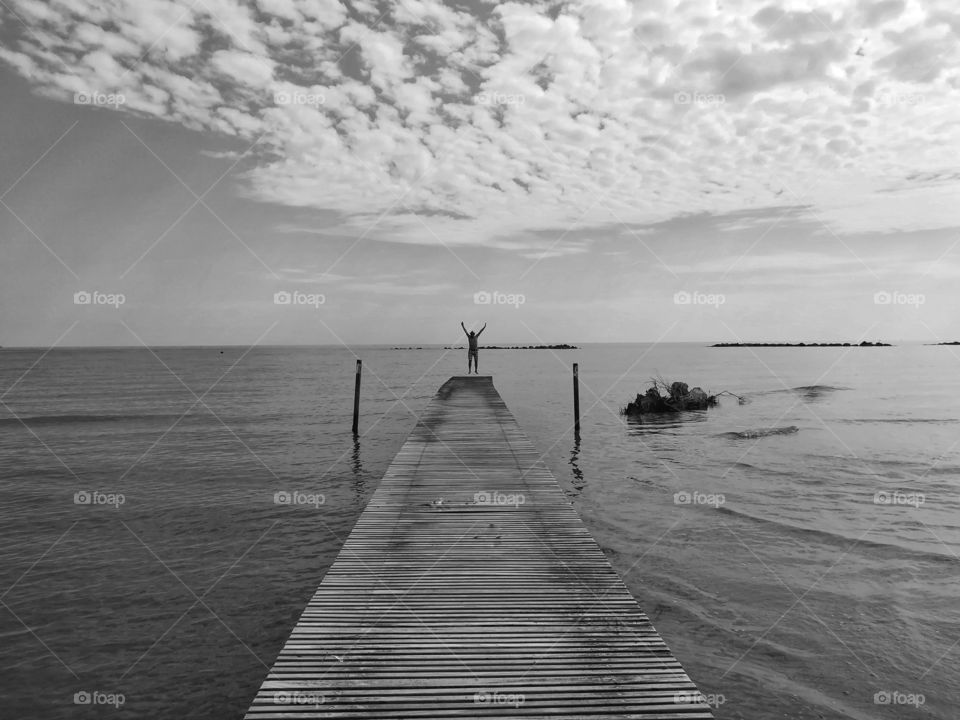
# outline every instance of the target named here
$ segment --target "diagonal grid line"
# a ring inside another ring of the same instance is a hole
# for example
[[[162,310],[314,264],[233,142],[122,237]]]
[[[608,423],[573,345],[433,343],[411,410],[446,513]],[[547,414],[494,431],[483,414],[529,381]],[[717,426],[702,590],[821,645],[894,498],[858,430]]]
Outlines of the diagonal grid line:
[[[375,371],[370,370],[383,387],[394,397],[396,402],[401,404],[417,421],[418,425],[431,434],[436,441],[445,447],[457,461],[477,480],[481,479],[457,454],[451,447],[438,436],[433,431],[426,423],[423,423],[421,417],[414,411],[403,401],[402,397],[398,397],[391,387],[377,375]],[[334,337],[341,345],[357,358],[359,357],[321,318],[319,321]]]
[[[795,600],[773,624],[759,636],[749,648],[737,658],[737,659],[720,677],[721,680],[727,676],[753,649],[768,634],[779,625],[780,622],[825,578],[843,559],[848,554],[857,546],[864,537],[871,532],[876,524],[876,521],[854,541],[847,547],[827,570]]]
[[[0,201],[4,198],[43,160],[76,126],[80,122],[77,120],[66,130],[18,177],[16,181],[5,190],[0,196]],[[6,5],[0,2],[5,7]]]
[[[589,612],[611,592],[612,588],[608,588],[585,610],[577,615],[579,616],[574,626],[566,629],[549,648],[539,655],[537,660],[531,666],[519,679],[523,679],[536,666],[540,659],[548,655],[551,650],[555,647],[571,632],[575,629],[579,628],[582,621]],[[640,555],[623,574],[624,577],[632,571],[659,543],[668,534],[681,522],[682,518],[678,518],[672,525],[657,538],[655,542]],[[620,585],[623,586],[622,580]]]
[[[807,403],[803,406],[813,417],[849,454],[853,458],[859,461],[868,470],[870,475],[877,477],[876,471],[846,443],[836,433]],[[815,380],[814,385],[819,384],[839,362],[852,352],[856,346],[852,345],[844,350],[819,377]],[[745,347],[754,357],[786,390],[792,390],[775,371],[770,368],[750,346]],[[721,477],[725,477],[760,441],[758,437],[737,460],[727,468]],[[776,422],[778,422],[801,403],[797,400],[788,410],[781,414]],[[721,320],[724,325],[733,335],[738,335]],[[866,332],[873,329],[873,325]]]
[[[188,214],[198,205],[203,203],[209,212],[215,215],[211,209],[204,203],[204,199],[260,142],[266,134],[266,130],[258,136],[252,144],[243,152],[235,160],[203,193],[198,196],[163,162],[125,122],[121,121],[124,126],[174,177],[184,187],[194,196],[195,200],[125,271],[120,276],[121,280],[134,269],[173,229]],[[254,253],[257,260],[273,273],[267,265]]]
[[[743,540],[727,523],[720,521],[724,527],[736,540],[745,549],[763,566],[766,571],[776,579],[778,583],[784,587],[793,597],[797,599],[810,614],[817,621],[856,658],[865,669],[872,675],[876,675],[873,669],[855,652],[849,646],[844,640],[840,638],[804,600],[798,596],[796,592],[750,547]]]
[[[16,412],[12,410],[6,402],[0,399],[0,404],[25,428],[78,482],[82,483],[81,479],[71,467],[61,458],[59,454],[52,449]]]
[[[660,344],[679,322],[679,320],[673,323],[658,339],[642,352],[639,356],[607,389],[603,394],[604,396],[608,393],[631,372],[634,367],[651,351]],[[567,434],[573,430],[575,426],[572,422],[567,428],[547,450],[540,454],[536,462],[542,461],[562,440]],[[669,473],[679,480],[679,478],[671,467],[654,453],[654,457],[660,462]],[[587,409],[584,415],[588,415],[601,401],[598,399]],[[648,449],[653,450],[647,445]]]
[[[921,680],[935,668],[939,666],[940,662],[948,655],[952,652],[954,648],[960,645],[960,638],[958,638],[917,678]],[[960,557],[929,525],[920,518],[918,520],[930,533],[936,539],[940,542],[954,558],[960,561]]]
[[[55,258],[75,279],[79,280],[79,275],[37,234],[20,216],[16,214],[2,198],[0,198],[0,203],[29,233],[33,237],[47,250],[49,254]]]
[[[131,129],[124,121],[120,122],[168,172],[195,198],[196,202],[188,208],[188,212],[198,204],[203,207],[269,272],[277,279],[281,279],[272,268],[266,264],[260,256],[235,232],[233,228],[224,221],[220,215],[213,210],[205,200],[206,195],[222,181],[252,148],[256,146],[265,134],[261,134],[255,143],[232,164],[202,196],[198,196],[169,166],[155,151],[146,144],[144,140]]]
[[[28,574],[55,548],[66,535],[70,533],[73,529],[80,521],[78,519],[52,543],[20,576],[17,580],[4,591],[0,596],[0,602],[2,602],[4,597],[12,591],[21,581]]]
[[[279,480],[279,477],[241,437],[204,401],[202,397],[197,395],[195,391],[174,371],[162,360],[152,348],[143,341],[126,323],[121,320],[121,322],[145,349],[179,381],[196,400],[200,404],[256,459],[274,478]]]
[[[0,599],[0,603],[41,645],[57,660],[78,680],[80,679],[76,672],[51,648],[39,637],[31,627],[27,625],[11,607],[4,601]]]
[[[390,606],[387,610],[380,614],[360,636],[343,651],[346,656],[355,647],[368,635],[376,629],[377,623],[386,616],[398,605],[402,603],[404,597],[442,561],[476,525],[478,520],[448,548],[444,551],[430,567],[425,570],[394,604]],[[410,612],[417,621],[422,624],[422,620],[411,610],[407,608],[408,612]],[[331,670],[327,670],[315,680],[318,682],[324,678]],[[382,582],[375,574],[373,570],[368,570],[375,579]],[[347,550],[345,544],[341,549],[340,554]],[[339,553],[334,562],[339,558]],[[473,674],[469,667],[467,669]],[[351,550],[351,554],[355,555]]]
[[[270,333],[277,323],[270,326],[251,346],[247,348],[235,362],[230,365],[202,395],[198,396],[194,393],[195,400],[174,422],[171,426],[167,428],[121,476],[118,480],[123,481],[132,470],[178,425],[199,404],[203,402],[203,398],[207,396],[252,350],[259,346],[260,341]],[[164,363],[160,361],[163,366],[182,384],[190,391],[185,382],[181,379]],[[131,330],[127,327],[138,341],[145,347],[159,360],[156,354]],[[121,321],[122,324],[127,325]]]
[[[677,323],[673,324],[660,338],[642,353],[638,359],[618,378],[610,385],[604,393],[598,394],[583,380],[583,376],[578,376],[578,382],[597,400],[583,413],[583,417],[589,416],[590,413],[597,404],[602,404],[607,411],[613,416],[622,427],[628,427],[629,425],[620,414],[608,405],[603,399],[645,356],[656,347]],[[644,437],[638,436],[638,440],[651,454],[676,480],[680,480],[670,465],[657,455],[655,450]],[[570,425],[536,462],[540,462],[571,430],[575,429],[575,425]],[[520,321],[540,344],[545,344],[539,336],[521,320]],[[548,350],[566,369],[566,362],[554,350]]]
[[[53,350],[57,347],[62,339],[77,325],[79,321],[74,321],[54,342],[53,344],[46,348],[36,360],[31,364],[29,368],[20,375],[15,382],[2,393],[0,393],[0,402],[8,394],[13,391],[18,384]]]
[[[263,539],[279,522],[279,520],[274,521],[240,557],[232,563],[216,581],[199,596],[183,580],[141,537],[131,529],[127,523],[121,520],[121,523],[140,544],[191,594],[196,600],[119,678],[124,679],[148,653],[195,607],[200,604],[252,654],[265,668],[270,669],[254,652],[223,620],[216,611],[209,607],[204,599]]]

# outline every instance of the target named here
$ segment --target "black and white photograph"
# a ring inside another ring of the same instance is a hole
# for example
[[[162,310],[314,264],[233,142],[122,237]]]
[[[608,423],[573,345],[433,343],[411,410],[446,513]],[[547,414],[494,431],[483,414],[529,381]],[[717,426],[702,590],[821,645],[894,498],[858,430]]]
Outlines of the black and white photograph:
[[[960,694],[960,4],[942,0],[0,0],[0,717],[21,720],[505,720],[959,720]]]

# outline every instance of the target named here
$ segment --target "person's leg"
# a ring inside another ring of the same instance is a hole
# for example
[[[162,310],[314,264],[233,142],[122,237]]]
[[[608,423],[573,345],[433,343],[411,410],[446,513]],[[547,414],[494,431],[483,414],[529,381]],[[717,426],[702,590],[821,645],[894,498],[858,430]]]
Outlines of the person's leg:
[[[474,364],[475,374],[479,374],[478,367],[478,353],[476,353],[474,357]]]

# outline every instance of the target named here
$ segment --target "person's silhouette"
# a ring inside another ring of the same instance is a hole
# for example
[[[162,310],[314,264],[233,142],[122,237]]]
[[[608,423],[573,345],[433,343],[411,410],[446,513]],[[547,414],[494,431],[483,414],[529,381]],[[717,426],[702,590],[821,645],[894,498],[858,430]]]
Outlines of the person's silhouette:
[[[474,331],[467,331],[463,322],[461,322],[461,326],[467,336],[468,342],[468,374],[470,374],[471,361],[474,368],[474,373],[478,375],[478,339],[480,335],[486,327],[486,322],[481,330],[475,333]]]

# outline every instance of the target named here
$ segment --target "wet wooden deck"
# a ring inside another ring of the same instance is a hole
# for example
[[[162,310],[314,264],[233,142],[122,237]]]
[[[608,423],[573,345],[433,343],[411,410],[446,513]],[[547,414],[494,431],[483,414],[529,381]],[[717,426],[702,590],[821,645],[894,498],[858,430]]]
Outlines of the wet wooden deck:
[[[245,717],[251,720],[275,718],[630,718],[684,720],[713,718],[708,706],[606,559],[496,391],[489,376],[453,377],[440,388],[390,467],[280,653]]]

